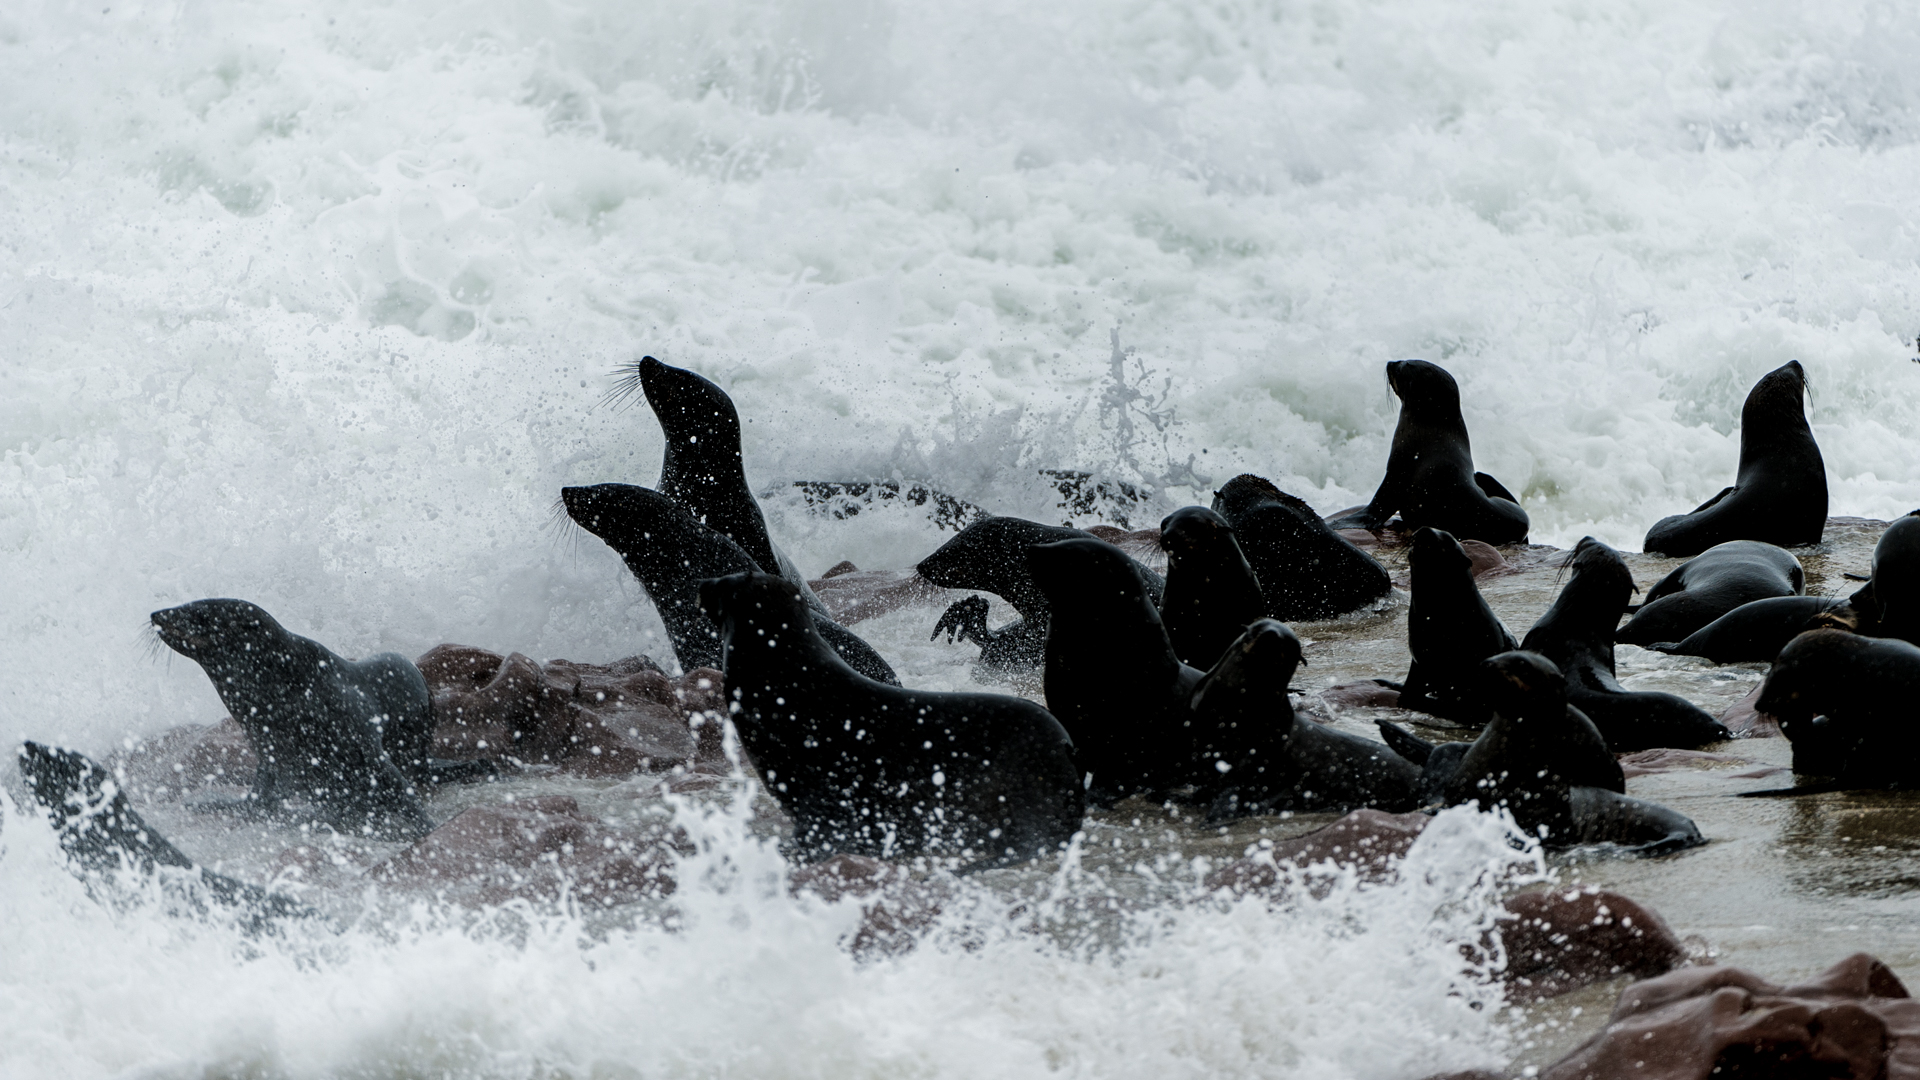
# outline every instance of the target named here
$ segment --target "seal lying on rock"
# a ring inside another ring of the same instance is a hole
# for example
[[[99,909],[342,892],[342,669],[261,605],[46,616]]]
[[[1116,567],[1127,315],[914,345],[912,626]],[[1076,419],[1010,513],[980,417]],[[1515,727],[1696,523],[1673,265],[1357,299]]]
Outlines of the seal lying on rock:
[[[950,638],[970,638],[982,646],[982,662],[994,667],[1021,668],[1037,666],[1044,656],[1049,612],[1047,597],[1035,582],[1026,562],[1026,551],[1035,545],[1079,538],[1093,539],[1092,533],[1063,526],[1051,526],[1013,517],[993,517],[970,525],[918,564],[917,573],[937,586],[991,593],[1010,603],[1022,619],[995,631],[987,628],[987,601],[977,596],[954,602],[937,622],[932,637],[946,631]],[[1158,574],[1134,561],[1156,607],[1162,601],[1165,583]]]
[[[44,811],[72,865],[99,900],[117,900],[116,874],[159,880],[164,899],[200,916],[215,908],[231,913],[248,934],[271,932],[283,920],[316,918],[316,912],[295,900],[202,868],[149,826],[131,806],[112,774],[80,753],[28,741],[21,748],[17,762],[35,800]]]
[[[850,667],[817,633],[810,611],[791,583],[763,573],[745,571],[700,583],[700,604],[722,631],[723,666],[739,737],[766,787],[794,822],[794,847],[814,859],[837,853],[894,857],[922,854],[960,858],[980,867],[1031,858],[1066,843],[1080,827],[1087,801],[1068,734],[1048,711],[1022,698],[988,694],[911,691],[872,680]]]
[[[1650,589],[1636,615],[1616,632],[1617,642],[1646,646],[1659,642],[1678,642],[1744,604],[1767,598],[1804,595],[1805,573],[1796,556],[1778,546],[1761,541],[1737,540],[1718,545],[1675,568]]]
[[[1517,642],[1491,610],[1475,583],[1469,558],[1454,537],[1445,531],[1423,527],[1414,536],[1408,558],[1413,577],[1408,617],[1408,639],[1413,662],[1402,686],[1399,707],[1422,711],[1464,723],[1478,724],[1486,721],[1489,709],[1479,695],[1486,682],[1477,665],[1488,657],[1518,648]]]
[[[201,665],[227,709],[245,732],[258,761],[253,790],[236,808],[275,812],[288,799],[307,799],[322,820],[336,828],[391,838],[414,838],[433,828],[420,797],[420,788],[432,780],[476,778],[493,774],[492,762],[437,762],[430,757],[433,724],[426,684],[418,668],[405,658],[388,652],[359,661],[346,661],[315,641],[291,633],[260,607],[237,599],[207,599],[152,613],[150,622],[165,645]]]
[[[1556,665],[1567,680],[1569,702],[1593,721],[1611,751],[1618,753],[1657,747],[1693,748],[1732,737],[1722,724],[1693,704],[1671,693],[1627,691],[1615,678],[1614,632],[1634,588],[1629,570],[1617,551],[1591,537],[1583,537],[1566,561],[1573,574],[1554,602],[1529,631],[1520,648],[1541,655]]]
[[[1529,530],[1529,517],[1511,493],[1492,476],[1474,471],[1468,433],[1461,412],[1459,387],[1449,372],[1425,360],[1406,360],[1387,363],[1388,382],[1402,403],[1385,475],[1372,500],[1364,509],[1329,522],[1331,528],[1383,529],[1397,512],[1406,529],[1429,527],[1491,544],[1524,542]]]
[[[1920,647],[1901,640],[1868,638],[1833,629],[1818,629],[1798,636],[1781,651],[1770,670],[1755,707],[1761,713],[1775,717],[1792,745],[1794,773],[1832,778],[1821,790],[1852,788],[1902,788],[1915,786],[1920,734],[1914,723],[1914,702],[1920,699]]]
[[[1392,586],[1388,572],[1372,557],[1329,527],[1306,503],[1257,476],[1242,473],[1216,491],[1212,508],[1230,524],[1257,578],[1265,603],[1265,615],[1284,621],[1323,620],[1353,612],[1389,594]]]
[[[705,579],[759,568],[747,552],[721,532],[700,523],[681,505],[658,492],[627,484],[603,484],[586,487],[563,487],[562,500],[572,520],[617,551],[656,605],[683,670],[718,666],[721,644],[717,630],[699,604],[698,583]],[[869,677],[898,686],[898,678],[884,659],[858,636],[821,614],[816,621],[820,634],[854,668]]]
[[[1423,772],[1422,787],[1446,805],[1506,806],[1522,829],[1540,836],[1549,849],[1611,842],[1641,854],[1664,854],[1705,843],[1693,822],[1667,808],[1625,796],[1623,772],[1589,719],[1567,704],[1566,682],[1555,665],[1536,654],[1514,650],[1486,660],[1481,667],[1487,686],[1483,693],[1494,715],[1478,738],[1461,752],[1454,743],[1434,748]]]
[[[1227,521],[1214,511],[1197,506],[1180,509],[1162,520],[1160,542],[1169,559],[1161,613],[1173,650],[1182,662],[1203,669],[1211,666],[1248,626],[1266,614],[1260,583]]]
[[[1823,460],[1805,416],[1806,375],[1799,361],[1791,361],[1760,379],[1747,396],[1741,413],[1741,447],[1736,482],[1689,513],[1663,518],[1649,530],[1642,547],[1647,552],[1679,557],[1694,556],[1731,540],[1754,540],[1785,547],[1820,543],[1827,520],[1828,492]]]

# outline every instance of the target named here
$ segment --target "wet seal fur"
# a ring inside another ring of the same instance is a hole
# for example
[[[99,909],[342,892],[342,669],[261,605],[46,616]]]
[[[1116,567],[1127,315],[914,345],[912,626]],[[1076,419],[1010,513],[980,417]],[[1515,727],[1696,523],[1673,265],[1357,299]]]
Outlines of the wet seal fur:
[[[703,525],[681,504],[659,492],[624,483],[562,488],[562,501],[571,519],[617,552],[648,593],[664,623],[682,670],[720,666],[722,638],[700,603],[698,592],[701,580],[762,568],[743,548],[719,530]],[[865,676],[894,685],[900,684],[892,668],[868,643],[822,614],[816,618],[817,630],[843,659]]]
[[[1041,663],[1046,649],[1049,609],[1047,597],[1034,580],[1026,561],[1027,550],[1035,545],[1071,539],[1095,539],[1090,532],[1063,526],[1051,526],[1014,517],[993,517],[970,525],[916,565],[919,575],[939,587],[987,592],[1007,601],[1022,618],[995,631],[987,626],[988,604],[983,597],[969,597],[951,604],[935,624],[932,638],[946,631],[950,640],[971,639],[981,646],[981,661],[990,668],[1030,668]],[[1128,557],[1139,571],[1156,607],[1164,595],[1165,581],[1156,573]]]
[[[990,694],[913,691],[877,682],[852,669],[816,632],[811,612],[790,582],[751,570],[700,583],[699,603],[721,630],[725,674],[734,725],[764,785],[794,822],[794,846],[811,859],[842,853],[891,858],[921,854],[961,858],[976,866],[1003,865],[1058,848],[1074,836],[1085,814],[1085,795],[1068,733],[1048,711],[1023,698]]]
[[[1242,473],[1216,491],[1212,508],[1232,527],[1261,587],[1267,616],[1283,621],[1326,620],[1355,611],[1390,594],[1391,577],[1383,566],[1324,522],[1303,500],[1282,491],[1265,478]]]
[[[1197,800],[1209,804],[1208,820],[1283,811],[1314,812],[1371,808],[1402,813],[1420,805],[1416,790],[1421,770],[1385,745],[1297,716],[1287,696],[1288,685],[1302,660],[1300,642],[1291,630],[1276,620],[1260,619],[1231,644],[1194,689],[1189,705],[1198,733]]]
[[[344,660],[316,641],[290,633],[261,607],[239,599],[204,599],[151,614],[151,624],[166,646],[199,664],[248,740],[259,762],[251,793],[231,808],[273,813],[290,797],[308,800],[321,820],[335,828],[393,839],[416,839],[433,828],[419,791],[434,779],[472,779],[492,774],[492,762],[441,762],[430,759],[433,731],[431,700],[424,678],[411,660],[389,652],[356,661]]]
[[[1469,437],[1461,411],[1459,387],[1449,372],[1424,360],[1401,360],[1386,364],[1388,382],[1402,403],[1384,478],[1366,508],[1328,523],[1333,528],[1383,529],[1397,512],[1406,529],[1426,526],[1494,545],[1526,541],[1530,520],[1514,495],[1490,475],[1474,471]]]
[[[1833,629],[1819,629],[1799,635],[1778,654],[1755,705],[1757,711],[1778,718],[1782,732],[1793,744],[1793,770],[1798,775],[1830,778],[1829,784],[1787,790],[1787,794],[1855,788],[1909,788],[1920,786],[1920,728],[1914,724],[1915,702],[1920,700],[1920,647],[1902,640],[1868,638]]]
[[[1482,692],[1494,715],[1477,739],[1456,755],[1432,754],[1422,784],[1447,806],[1475,802],[1483,808],[1506,806],[1522,829],[1539,837],[1551,849],[1610,842],[1645,855],[1667,854],[1705,843],[1693,821],[1669,809],[1624,795],[1624,773],[1592,722],[1567,702],[1565,679],[1552,663],[1535,653],[1512,651],[1487,659],[1480,667],[1488,686]]]
[[[133,809],[113,774],[78,752],[27,741],[19,751],[18,766],[74,870],[95,897],[112,904],[126,895],[114,887],[117,874],[158,880],[163,899],[195,915],[206,915],[216,908],[232,912],[242,930],[254,936],[275,931],[283,920],[317,919],[317,913],[294,899],[201,868],[153,828]]]
[[[1869,636],[1900,639],[1920,645],[1920,511],[1915,511],[1891,523],[1876,543],[1868,582],[1849,598],[1845,606],[1831,609],[1821,623]]]
[[[1797,556],[1774,544],[1749,539],[1724,542],[1676,567],[1649,590],[1637,614],[1616,632],[1616,642],[1646,646],[1662,642],[1679,642],[1744,604],[1768,598],[1804,595],[1805,575]]]
[[[1409,553],[1412,582],[1408,619],[1408,636],[1412,660],[1405,682],[1393,688],[1401,690],[1400,707],[1422,711],[1471,725],[1485,722],[1490,712],[1479,694],[1488,683],[1478,665],[1488,657],[1519,648],[1516,640],[1490,609],[1475,582],[1470,558],[1451,534],[1431,527],[1415,532]]]
[[[1160,523],[1160,543],[1169,560],[1161,612],[1172,648],[1181,661],[1200,669],[1209,668],[1249,625],[1266,615],[1260,582],[1236,539],[1235,530],[1219,513],[1195,505],[1174,512]]]
[[[1618,753],[1657,747],[1694,748],[1733,737],[1723,725],[1701,709],[1677,695],[1659,692],[1630,692],[1620,685],[1615,676],[1614,632],[1633,590],[1631,573],[1618,552],[1592,537],[1583,537],[1566,560],[1572,576],[1553,603],[1528,632],[1520,648],[1541,655],[1557,666],[1566,679],[1569,702],[1593,721],[1611,751]]]
[[[1787,547],[1820,543],[1828,515],[1828,491],[1823,459],[1805,415],[1806,374],[1799,361],[1791,361],[1761,378],[1746,397],[1741,414],[1741,449],[1735,483],[1690,512],[1661,519],[1649,531],[1643,543],[1644,551],[1678,557],[1693,556],[1730,540],[1754,540]]]
[[[1783,596],[1749,602],[1733,609],[1678,642],[1654,642],[1644,646],[1650,650],[1671,655],[1699,656],[1718,664],[1746,662],[1772,662],[1789,641],[1801,633],[1826,623],[1831,616],[1845,617],[1851,610],[1847,600],[1835,597]]]

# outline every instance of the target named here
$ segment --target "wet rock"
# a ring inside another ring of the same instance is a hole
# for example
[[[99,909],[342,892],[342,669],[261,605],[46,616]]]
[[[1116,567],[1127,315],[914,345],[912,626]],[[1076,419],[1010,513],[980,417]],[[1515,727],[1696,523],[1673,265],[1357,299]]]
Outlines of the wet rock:
[[[1749,770],[1735,775],[1742,776],[1768,775],[1773,772],[1785,771],[1782,767],[1764,765],[1751,759],[1728,754],[1668,748],[1655,748],[1619,756],[1619,761],[1625,776],[1629,778],[1645,775],[1670,772],[1688,768],[1705,769],[1731,765],[1749,766]]]
[[[897,955],[911,949],[941,914],[947,891],[931,883],[914,881],[903,868],[876,858],[840,854],[795,870],[789,880],[792,894],[809,893],[831,903],[850,897],[860,900],[862,916],[860,927],[846,944],[855,956]]]
[[[1776,718],[1757,711],[1756,705],[1765,686],[1764,680],[1752,692],[1729,708],[1719,719],[1722,724],[1737,738],[1772,738],[1783,737],[1783,733]]]
[[[1358,682],[1335,685],[1319,692],[1321,699],[1329,705],[1339,707],[1376,707],[1395,708],[1399,706],[1400,692],[1375,680],[1363,680]]]
[[[711,669],[696,669],[676,679],[665,675],[649,658],[635,657],[600,666],[557,660],[542,664],[516,652],[506,656],[466,646],[441,645],[418,660],[434,697],[435,755],[450,758],[497,756],[522,765],[555,765],[567,773],[586,776],[619,776],[684,767],[696,770],[728,771],[721,749],[722,726],[708,718],[725,707],[721,674]]]
[[[809,584],[835,621],[843,625],[849,625],[913,605],[944,603],[959,593],[933,584],[912,569],[867,571],[858,570],[849,562],[843,562]]]
[[[111,756],[106,764],[125,783],[129,798],[142,803],[173,800],[209,785],[251,786],[257,767],[257,759],[242,728],[228,717],[216,725],[181,725],[144,740]]]
[[[1553,996],[1622,975],[1646,978],[1668,972],[1686,961],[1688,952],[1663,919],[1651,909],[1620,894],[1591,887],[1569,891],[1557,889],[1519,893],[1503,904],[1516,917],[1497,928],[1508,959],[1501,976],[1509,983],[1509,1001],[1526,1002]]]
[[[1164,573],[1166,562],[1165,550],[1160,547],[1160,531],[1157,527],[1138,530],[1128,530],[1109,525],[1097,524],[1085,527],[1084,531],[1119,548],[1137,561],[1159,572]]]
[[[1784,988],[1736,967],[1686,968],[1631,985],[1623,993],[1606,1027],[1564,1058],[1538,1073],[1545,1080],[1590,1080],[1629,1076],[1660,1080],[1704,1080],[1727,1076],[1880,1078],[1906,1080],[1920,1079],[1920,1008],[1889,968],[1862,952],[1846,958],[1810,983]]]
[[[616,829],[581,811],[575,799],[564,796],[543,796],[464,810],[412,846],[371,867],[368,879],[403,889],[436,893],[461,903],[496,904],[513,899],[554,900],[567,893],[583,902],[606,906],[671,894],[676,886],[672,874],[676,855],[690,853],[690,843],[676,830],[663,826],[650,831]]]
[[[1360,809],[1318,830],[1290,839],[1274,841],[1271,847],[1211,871],[1205,879],[1206,888],[1239,894],[1284,892],[1288,883],[1281,869],[1288,866],[1303,868],[1330,861],[1338,866],[1355,868],[1363,880],[1380,881],[1392,877],[1396,865],[1431,819],[1422,813],[1390,814],[1374,809]]]

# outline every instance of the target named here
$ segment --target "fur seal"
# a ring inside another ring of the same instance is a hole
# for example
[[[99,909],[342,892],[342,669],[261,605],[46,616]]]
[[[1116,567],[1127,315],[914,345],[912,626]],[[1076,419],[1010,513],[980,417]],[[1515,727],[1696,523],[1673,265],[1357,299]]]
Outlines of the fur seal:
[[[1390,594],[1392,585],[1389,573],[1372,557],[1333,530],[1303,500],[1282,491],[1262,477],[1242,473],[1216,491],[1212,508],[1231,525],[1259,582],[1266,604],[1265,614],[1281,621],[1325,620],[1349,613]]]
[[[1488,683],[1478,668],[1481,660],[1519,648],[1516,640],[1490,609],[1474,581],[1470,559],[1451,533],[1425,526],[1415,533],[1408,553],[1412,577],[1407,631],[1413,661],[1401,689],[1400,706],[1471,724],[1485,723],[1489,712],[1479,693]]]
[[[1022,698],[989,694],[912,691],[878,682],[856,672],[817,635],[811,612],[790,582],[755,570],[704,581],[699,585],[699,604],[719,627],[734,724],[767,789],[794,821],[796,848],[815,858],[841,853],[892,858],[920,854],[965,858],[977,866],[1004,864],[1054,849],[1072,838],[1084,818],[1085,798],[1068,733],[1044,708]]]
[[[1220,514],[1195,505],[1176,511],[1162,520],[1160,542],[1169,559],[1160,611],[1174,652],[1182,662],[1201,669],[1209,668],[1250,624],[1266,616],[1260,582],[1238,543],[1234,530]]]
[[[430,693],[418,668],[407,658],[387,652],[358,661],[346,661],[315,641],[291,633],[259,606],[238,599],[207,599],[151,613],[151,623],[163,643],[201,666],[227,709],[246,734],[258,761],[253,789],[236,808],[275,813],[287,798],[304,798],[314,806],[320,819],[336,828],[391,838],[415,839],[433,827],[418,793],[439,768],[448,778],[486,775],[492,763],[435,763],[429,756],[433,732]]]
[[[199,915],[216,906],[234,913],[244,931],[254,936],[274,930],[281,920],[318,918],[316,912],[296,900],[201,868],[153,828],[134,810],[111,773],[80,753],[27,741],[19,750],[18,765],[32,795],[46,816],[72,866],[98,898],[112,900],[101,892],[117,874],[159,879],[165,897]]]
[[[1259,619],[1235,640],[1196,686],[1189,703],[1199,749],[1197,766],[1198,800],[1209,804],[1209,821],[1255,813],[1339,811],[1370,808],[1399,813],[1416,808],[1420,768],[1381,744],[1296,715],[1286,690],[1301,661],[1301,643],[1289,628],[1272,619]]]
[[[1613,634],[1633,592],[1631,573],[1618,552],[1592,537],[1583,537],[1565,562],[1573,574],[1551,606],[1526,634],[1520,649],[1539,654],[1557,666],[1566,680],[1569,702],[1592,720],[1610,750],[1617,753],[1657,747],[1694,748],[1733,737],[1722,724],[1693,704],[1671,693],[1627,691],[1616,679]]]
[[[676,368],[647,355],[618,383],[610,396],[616,400],[630,398],[637,390],[643,394],[661,426],[664,437],[664,451],[657,491],[685,508],[695,520],[730,538],[763,570],[793,582],[816,612],[827,615],[823,604],[811,593],[804,576],[772,541],[763,515],[744,474],[740,419],[735,404],[718,385],[688,369]]]
[[[1666,808],[1625,796],[1623,772],[1594,725],[1567,701],[1565,680],[1554,664],[1535,653],[1512,651],[1487,659],[1480,667],[1487,684],[1482,693],[1494,715],[1478,738],[1460,755],[1450,774],[1426,779],[1447,806],[1477,801],[1483,808],[1505,805],[1523,830],[1540,836],[1548,848],[1612,842],[1644,854],[1663,854],[1704,843],[1692,821]]]
[[[1828,491],[1823,459],[1805,415],[1806,374],[1798,361],[1791,361],[1760,378],[1747,396],[1741,414],[1741,447],[1735,483],[1690,512],[1661,519],[1649,531],[1643,543],[1644,551],[1678,557],[1693,556],[1731,540],[1755,540],[1786,547],[1820,543],[1828,514]]]
[[[946,631],[951,639],[970,638],[982,646],[981,660],[990,666],[1008,668],[1032,667],[1040,663],[1045,654],[1049,607],[1045,593],[1036,584],[1026,562],[1026,551],[1034,545],[1078,538],[1095,539],[1091,533],[1068,527],[1047,525],[1013,517],[994,517],[972,524],[920,562],[916,568],[920,576],[941,587],[986,592],[1003,598],[1022,616],[1020,620],[994,631],[987,626],[988,605],[983,597],[970,597],[952,604],[936,622],[932,638]],[[1158,574],[1129,558],[1141,575],[1154,605],[1161,603],[1165,582]]]
[[[1717,664],[1748,662],[1771,662],[1792,638],[1824,621],[1824,617],[1846,613],[1850,602],[1839,597],[1783,596],[1748,602],[1717,618],[1679,642],[1652,642],[1645,648],[1670,655],[1700,656]]]
[[[661,616],[682,670],[719,666],[723,642],[699,601],[699,581],[761,568],[744,549],[719,530],[703,525],[681,504],[658,492],[624,483],[562,488],[562,500],[570,519],[614,548],[646,590]],[[897,676],[884,659],[858,636],[822,615],[816,619],[818,632],[859,673],[898,686]]]
[[[1031,578],[1049,603],[1043,682],[1047,707],[1073,737],[1081,770],[1090,775],[1089,796],[1095,804],[1108,805],[1130,794],[1168,790],[1192,782],[1196,741],[1190,701],[1204,673],[1181,662],[1175,655],[1147,583],[1136,563],[1113,545],[1089,536],[1036,545],[1025,551]]]
[[[1618,642],[1646,646],[1659,642],[1679,642],[1736,608],[1756,600],[1805,594],[1804,571],[1797,557],[1782,548],[1763,541],[1737,540],[1719,544],[1675,568],[1648,591],[1638,613],[1615,634]]]
[[[1835,626],[1869,636],[1895,638],[1920,644],[1920,510],[1892,522],[1875,544],[1869,581],[1848,599],[1845,609],[1835,608],[1828,619]]]
[[[1916,786],[1916,753],[1920,751],[1920,729],[1914,725],[1914,701],[1920,698],[1920,647],[1899,639],[1861,637],[1838,629],[1818,629],[1799,635],[1779,653],[1762,688],[1756,709],[1779,720],[1782,732],[1793,744],[1793,767],[1796,774],[1833,778],[1829,789],[1905,787]]]
[[[1529,517],[1513,495],[1489,474],[1474,472],[1468,433],[1461,411],[1459,387],[1449,372],[1424,360],[1401,360],[1386,364],[1388,382],[1402,403],[1384,478],[1367,507],[1329,523],[1332,528],[1384,529],[1396,512],[1407,529],[1429,527],[1492,544],[1524,542],[1529,530]]]

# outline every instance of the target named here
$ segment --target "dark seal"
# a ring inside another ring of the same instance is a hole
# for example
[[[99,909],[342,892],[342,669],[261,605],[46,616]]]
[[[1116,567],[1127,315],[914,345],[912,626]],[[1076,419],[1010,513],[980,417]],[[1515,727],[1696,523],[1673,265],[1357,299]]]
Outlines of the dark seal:
[[[1197,686],[1189,702],[1199,744],[1196,765],[1197,799],[1209,805],[1209,821],[1256,813],[1342,811],[1366,808],[1402,813],[1417,808],[1420,768],[1384,745],[1298,716],[1289,702],[1287,687],[1302,660],[1300,640],[1281,622],[1261,618],[1233,642]]]
[[[616,551],[645,589],[661,617],[682,670],[720,666],[722,639],[698,598],[701,580],[762,568],[730,537],[697,521],[685,507],[661,493],[628,484],[603,484],[562,489],[562,500],[570,518]],[[870,645],[842,626],[820,615],[816,622],[819,633],[856,670],[879,681],[899,685],[893,669]]]
[[[1700,656],[1717,664],[1748,662],[1772,662],[1794,637],[1825,622],[1828,617],[1850,613],[1849,600],[1834,597],[1781,596],[1744,603],[1678,642],[1653,642],[1646,646],[1649,650],[1674,655]]]
[[[1195,505],[1176,511],[1161,521],[1160,544],[1167,554],[1168,566],[1160,612],[1175,654],[1182,662],[1201,669],[1209,668],[1249,625],[1265,616],[1267,609],[1260,582],[1236,539],[1235,531],[1219,513]]]
[[[925,854],[966,860],[974,866],[1000,865],[1057,849],[1074,836],[1084,816],[1085,798],[1068,733],[1044,708],[1022,698],[990,694],[911,691],[878,682],[856,672],[816,633],[811,612],[792,584],[760,572],[744,572],[700,583],[699,601],[721,631],[733,722],[765,786],[794,822],[794,845],[810,859],[841,853],[890,858]]]
[[[1480,693],[1488,683],[1479,666],[1486,658],[1518,648],[1516,640],[1489,608],[1474,579],[1470,558],[1451,534],[1431,527],[1415,532],[1408,556],[1412,575],[1407,633],[1413,660],[1401,689],[1400,706],[1468,724],[1485,723],[1489,711]]]
[[[1666,517],[1652,526],[1642,546],[1646,552],[1679,557],[1692,556],[1731,540],[1756,540],[1785,547],[1820,543],[1828,514],[1828,491],[1823,459],[1805,415],[1806,374],[1798,361],[1791,361],[1760,379],[1747,396],[1741,415],[1741,447],[1735,483],[1689,513]]]
[[[46,815],[73,870],[99,900],[114,900],[140,895],[137,883],[144,879],[158,880],[164,900],[192,915],[206,915],[217,909],[229,912],[241,929],[254,936],[277,931],[284,920],[317,919],[317,913],[296,900],[201,868],[137,814],[112,774],[80,753],[27,741],[19,752],[18,765],[35,801]],[[136,884],[133,890],[120,889],[121,884]]]
[[[1762,541],[1738,540],[1722,543],[1676,567],[1649,590],[1637,614],[1615,634],[1617,642],[1646,646],[1661,642],[1678,642],[1742,605],[1766,598],[1804,595],[1805,573],[1797,557],[1782,548]]]
[[[277,813],[286,799],[306,799],[321,820],[339,829],[391,838],[416,839],[434,827],[421,802],[420,789],[433,778],[431,698],[423,676],[410,659],[389,652],[358,661],[344,660],[317,642],[291,633],[260,607],[238,599],[207,599],[152,613],[150,622],[165,645],[201,665],[230,714],[245,732],[258,761],[254,787],[239,808]]]
[[[950,638],[972,639],[981,646],[982,663],[1000,668],[1028,668],[1038,665],[1045,654],[1049,607],[1045,593],[1038,586],[1027,566],[1026,551],[1034,545],[1081,538],[1094,539],[1091,533],[1063,526],[1052,526],[1013,517],[992,517],[969,526],[920,562],[916,568],[920,576],[939,587],[987,592],[1008,602],[1022,618],[996,630],[987,626],[988,605],[983,597],[968,597],[951,605],[935,624],[933,638],[946,631]],[[1139,571],[1156,606],[1162,599],[1165,581],[1157,574],[1127,557]]]
[[[1920,699],[1920,647],[1899,639],[1863,637],[1835,629],[1818,629],[1798,636],[1779,653],[1763,687],[1755,709],[1779,719],[1781,730],[1793,744],[1793,770],[1798,775],[1831,779],[1825,789],[1920,787],[1920,728],[1914,724],[1914,702]]]
[[[1328,523],[1334,528],[1383,529],[1397,512],[1406,529],[1429,527],[1492,544],[1523,542],[1529,531],[1529,517],[1513,495],[1492,476],[1474,471],[1468,433],[1461,411],[1459,389],[1451,374],[1438,366],[1420,359],[1387,363],[1388,382],[1402,403],[1385,475],[1371,502],[1362,510]]]
[[[1868,582],[1848,599],[1845,608],[1830,612],[1832,624],[1867,636],[1895,638],[1920,645],[1920,511],[1916,511],[1891,523],[1876,543]]]
[[[1328,620],[1359,609],[1390,594],[1390,574],[1372,557],[1333,530],[1305,502],[1258,476],[1242,473],[1216,491],[1213,507],[1232,527],[1260,584],[1268,616],[1283,621]]]
[[[1694,748],[1733,737],[1721,723],[1687,700],[1669,693],[1628,691],[1618,683],[1615,672],[1614,632],[1631,596],[1633,585],[1630,571],[1617,551],[1590,536],[1578,542],[1565,563],[1572,575],[1558,597],[1525,636],[1520,648],[1552,661],[1566,679],[1569,703],[1589,717],[1614,753],[1658,747]]]
[[[1482,809],[1506,806],[1519,826],[1552,849],[1609,842],[1647,855],[1664,854],[1705,843],[1693,822],[1667,808],[1624,796],[1624,774],[1597,730],[1579,710],[1568,705],[1564,678],[1551,662],[1536,654],[1517,650],[1487,659],[1481,669],[1488,683],[1483,693],[1494,715],[1478,738],[1456,758],[1443,758],[1437,747],[1427,769],[1431,774],[1445,760],[1446,772],[1424,779],[1446,805],[1477,803]]]

